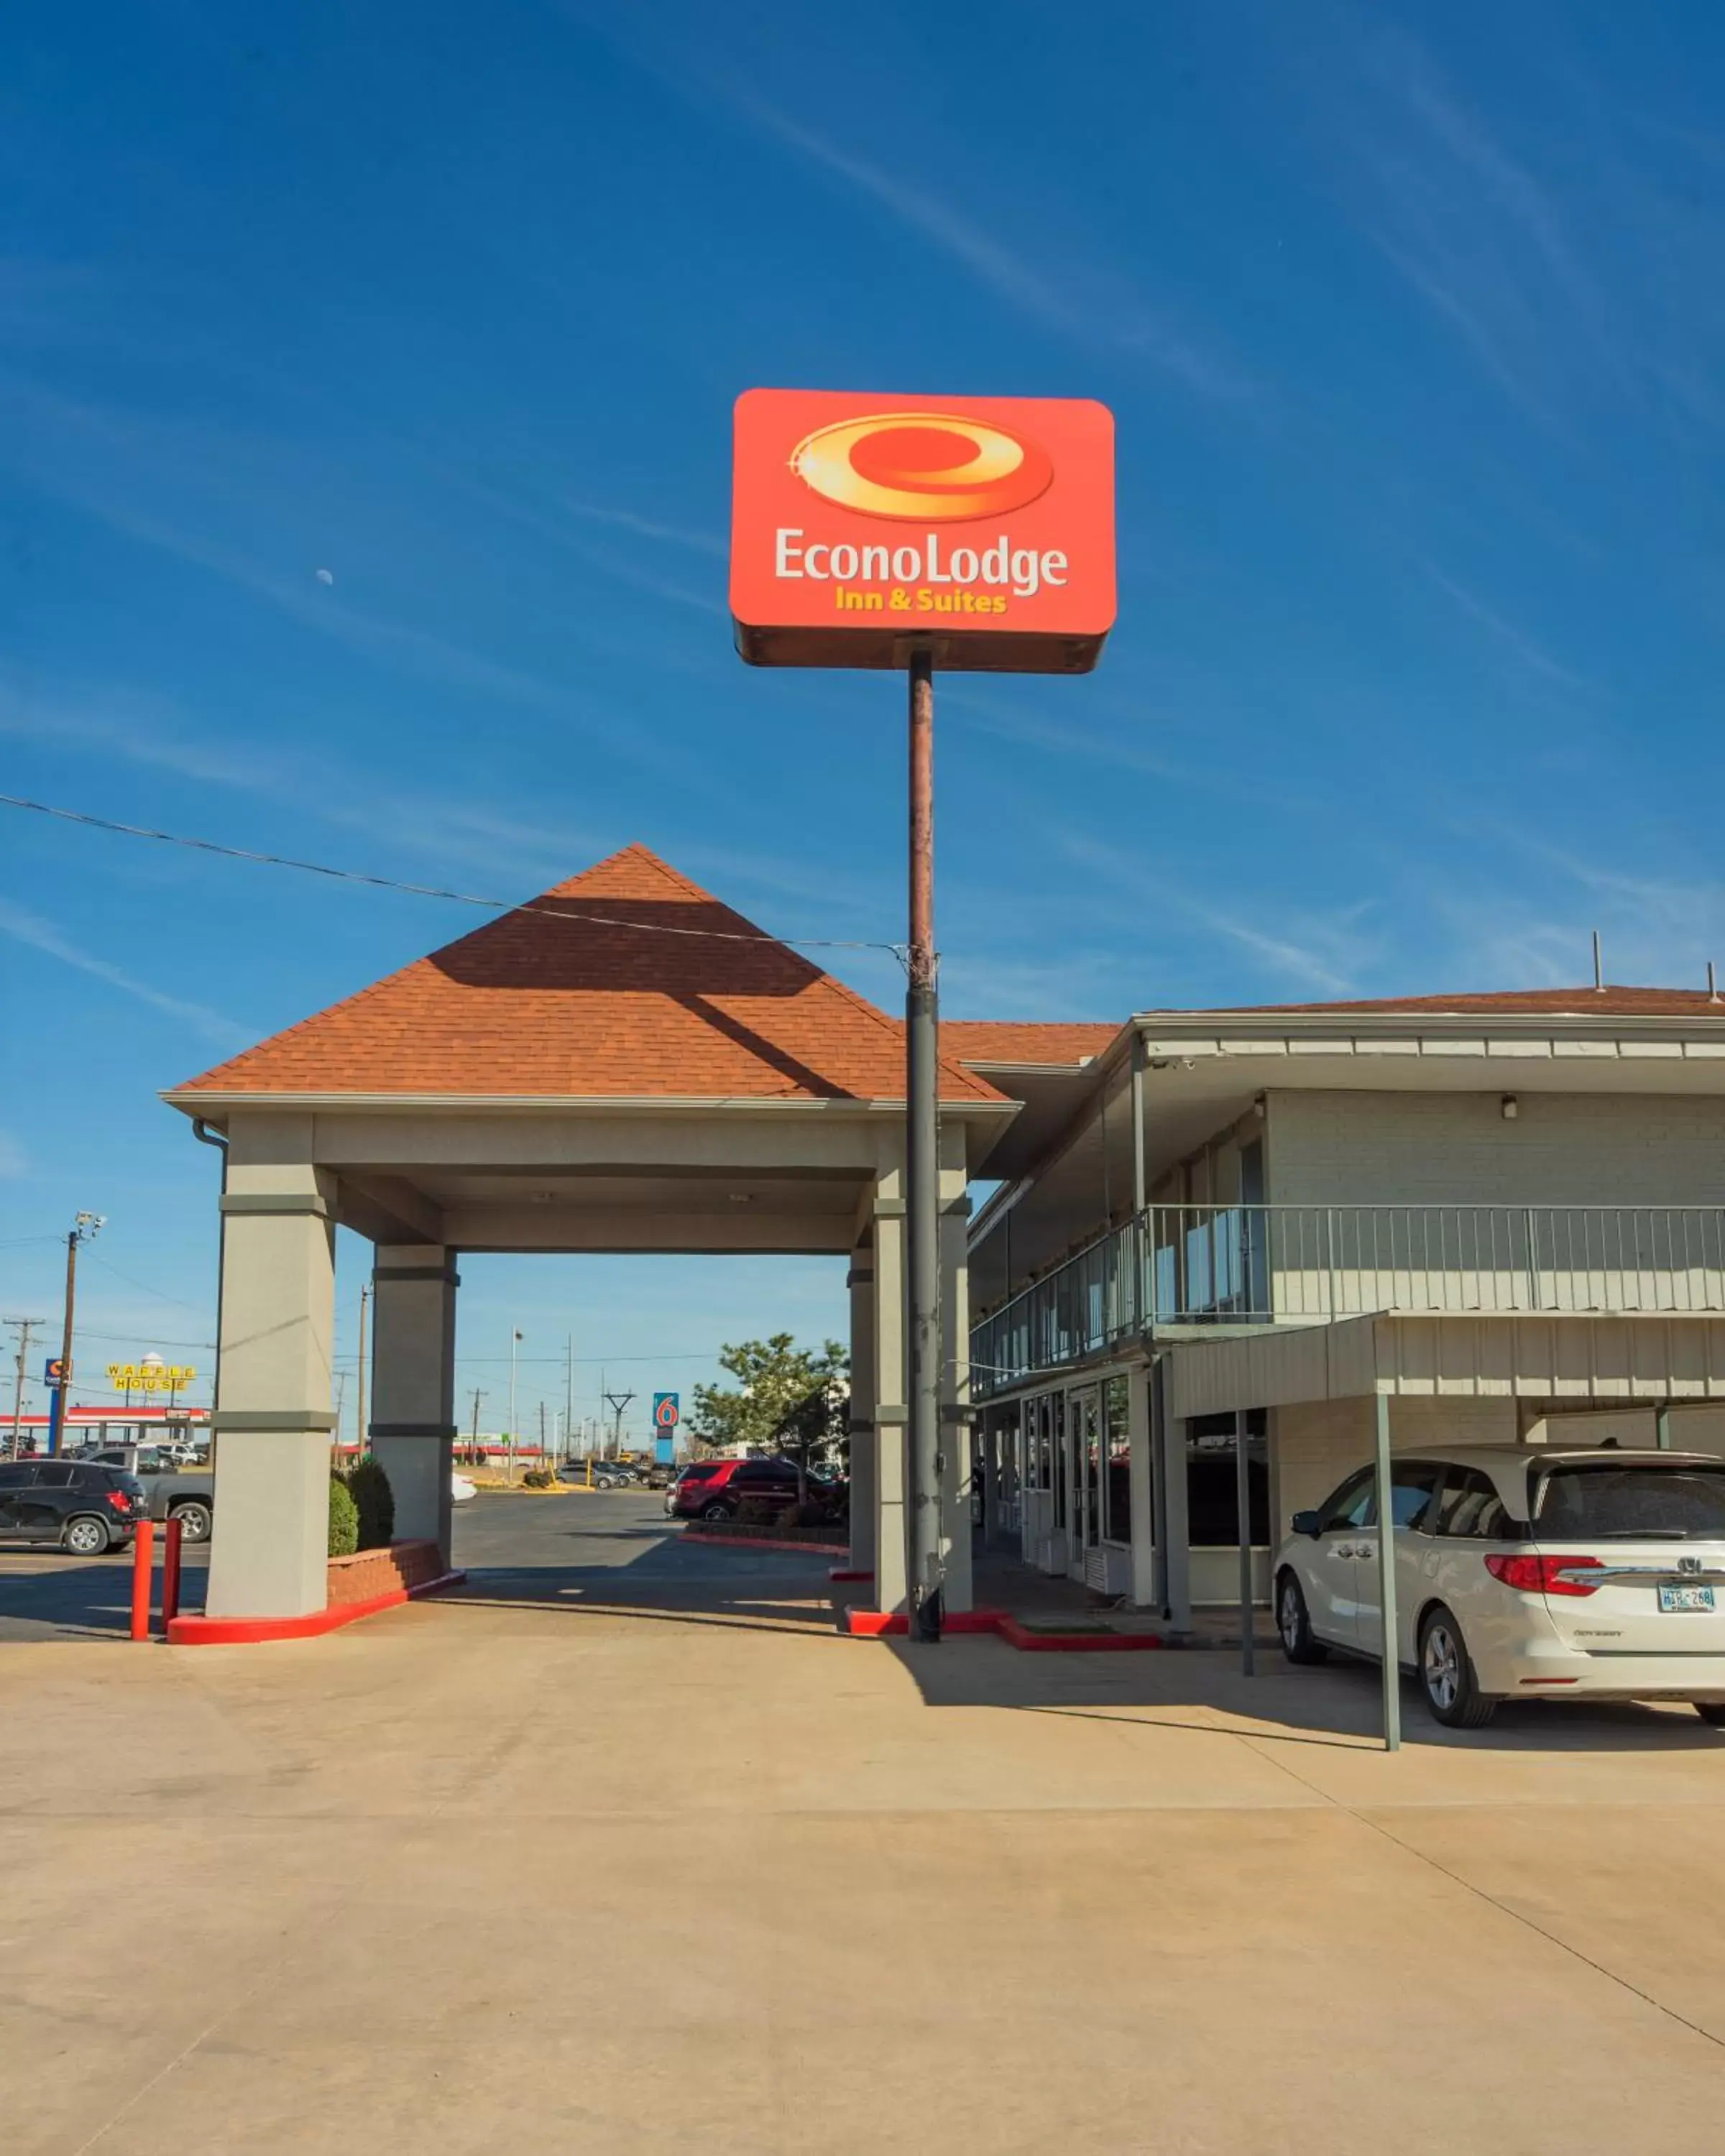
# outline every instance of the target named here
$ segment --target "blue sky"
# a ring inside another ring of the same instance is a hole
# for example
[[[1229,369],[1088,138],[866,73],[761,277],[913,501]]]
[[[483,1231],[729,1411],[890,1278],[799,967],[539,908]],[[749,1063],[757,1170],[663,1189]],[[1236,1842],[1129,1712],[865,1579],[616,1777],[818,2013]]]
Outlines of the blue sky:
[[[880,677],[750,673],[732,654],[724,603],[729,406],[750,383],[1101,397],[1118,417],[1122,611],[1101,670],[1086,681],[952,682],[940,697],[940,932],[952,1014],[1111,1018],[1144,1006],[1557,983],[1585,978],[1596,924],[1613,979],[1694,983],[1725,946],[1717,853],[1725,601],[1725,19],[1712,4],[1045,6],[367,5],[70,0],[0,26],[0,761],[4,790],[248,846],[514,897],[639,837],[776,931],[891,939],[902,915],[901,706]],[[80,1205],[110,1216],[86,1272],[85,1364],[211,1337],[213,1163],[156,1092],[470,926],[454,910],[0,814],[0,1314],[55,1312],[60,1233]],[[463,1379],[497,1389],[512,1317],[547,1355],[575,1331],[589,1409],[602,1356],[644,1389],[701,1377],[725,1337],[842,1329],[832,1266],[484,1261],[467,1268]],[[343,1237],[341,1348],[351,1358],[361,1252]],[[841,969],[882,1000],[900,993],[890,960]]]

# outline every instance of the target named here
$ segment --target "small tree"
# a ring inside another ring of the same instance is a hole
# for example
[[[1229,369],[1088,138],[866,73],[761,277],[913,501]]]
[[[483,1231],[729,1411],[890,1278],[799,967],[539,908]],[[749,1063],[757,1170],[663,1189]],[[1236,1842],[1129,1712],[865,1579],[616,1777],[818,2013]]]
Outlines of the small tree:
[[[393,1491],[386,1471],[374,1455],[366,1454],[347,1474],[346,1483],[357,1510],[359,1549],[388,1547],[393,1536],[395,1511]]]
[[[359,1517],[355,1501],[344,1480],[332,1475],[330,1485],[328,1538],[328,1554],[331,1558],[355,1554],[359,1546]]]
[[[710,1445],[778,1448],[798,1462],[801,1498],[806,1502],[809,1461],[816,1450],[831,1441],[847,1413],[850,1369],[849,1355],[838,1341],[828,1340],[818,1349],[798,1349],[789,1332],[766,1339],[726,1345],[719,1354],[720,1366],[737,1381],[737,1390],[698,1384],[695,1391],[691,1430],[698,1440]]]

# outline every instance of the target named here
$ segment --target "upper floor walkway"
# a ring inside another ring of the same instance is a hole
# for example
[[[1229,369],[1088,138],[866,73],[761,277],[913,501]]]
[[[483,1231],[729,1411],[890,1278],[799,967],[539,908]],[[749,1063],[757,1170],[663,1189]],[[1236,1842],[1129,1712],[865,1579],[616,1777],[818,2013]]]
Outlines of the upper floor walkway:
[[[978,1322],[971,1332],[973,1394],[983,1399],[1041,1373],[1074,1367],[1132,1340],[1233,1329],[1321,1324],[1365,1315],[1705,1314],[1725,1312],[1725,1207],[1479,1204],[1151,1205],[1052,1268]]]

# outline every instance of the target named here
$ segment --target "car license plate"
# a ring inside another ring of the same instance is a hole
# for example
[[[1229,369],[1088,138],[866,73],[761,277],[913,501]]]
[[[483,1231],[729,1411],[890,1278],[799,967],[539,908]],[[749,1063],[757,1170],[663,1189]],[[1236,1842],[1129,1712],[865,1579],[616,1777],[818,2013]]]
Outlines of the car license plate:
[[[1709,1584],[1662,1584],[1658,1589],[1660,1609],[1667,1612],[1710,1612],[1715,1609],[1714,1588]]]

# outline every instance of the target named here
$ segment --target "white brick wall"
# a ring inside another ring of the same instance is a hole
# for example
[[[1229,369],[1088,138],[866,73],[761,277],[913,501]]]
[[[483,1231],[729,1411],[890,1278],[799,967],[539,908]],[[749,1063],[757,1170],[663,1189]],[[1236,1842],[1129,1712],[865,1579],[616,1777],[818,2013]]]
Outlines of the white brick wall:
[[[1506,1122],[1500,1111],[1501,1093],[1517,1090],[1507,1068],[1502,1086],[1481,1094],[1276,1091],[1270,1096],[1268,1162],[1271,1199],[1276,1204],[1725,1204],[1725,1098],[1619,1095],[1594,1096],[1520,1092],[1517,1118]]]
[[[1375,1405],[1369,1396],[1282,1406],[1271,1411],[1271,1490],[1276,1538],[1288,1532],[1292,1512],[1318,1504],[1348,1472],[1371,1459],[1375,1442]],[[1417,1451],[1436,1445],[1513,1443],[1517,1434],[1516,1403],[1509,1399],[1397,1397],[1390,1401],[1391,1449],[1397,1452]]]

